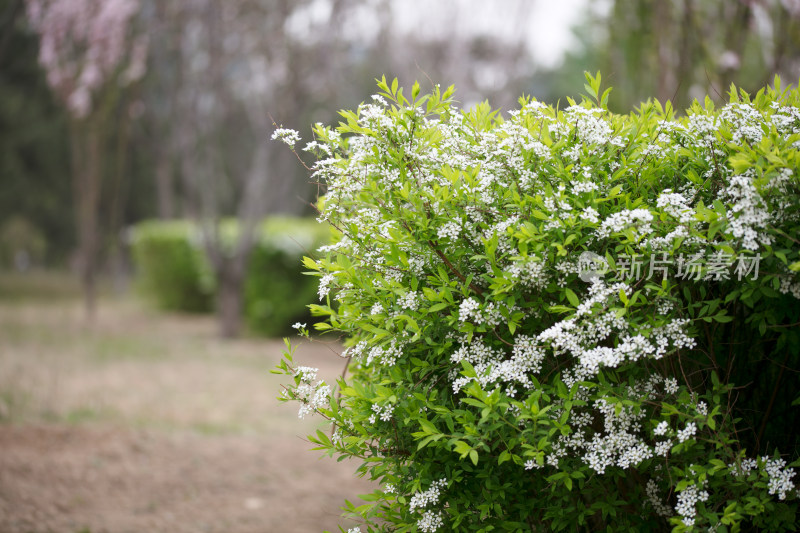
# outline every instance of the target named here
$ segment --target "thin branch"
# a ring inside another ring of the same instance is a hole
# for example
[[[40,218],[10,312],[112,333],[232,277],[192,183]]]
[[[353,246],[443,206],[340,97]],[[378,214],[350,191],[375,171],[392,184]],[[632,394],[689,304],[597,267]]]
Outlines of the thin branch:
[[[467,279],[449,260],[438,248],[436,244],[432,240],[428,240],[428,243],[431,248],[439,257],[452,273],[458,277],[462,282],[467,283]],[[483,296],[483,290],[478,287],[473,283],[469,282],[469,288],[479,295]]]

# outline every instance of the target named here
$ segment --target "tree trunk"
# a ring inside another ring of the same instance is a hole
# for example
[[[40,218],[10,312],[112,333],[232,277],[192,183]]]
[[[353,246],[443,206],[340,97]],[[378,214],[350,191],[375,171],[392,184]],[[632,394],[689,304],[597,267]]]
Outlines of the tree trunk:
[[[124,250],[125,244],[123,237],[124,214],[127,201],[129,182],[126,174],[129,137],[130,137],[131,117],[129,105],[123,105],[119,115],[118,122],[117,143],[115,149],[114,172],[109,176],[111,193],[110,204],[110,211],[108,219],[108,269],[113,277],[113,285],[116,293],[121,294],[125,291],[127,278]]]
[[[165,220],[175,218],[173,183],[173,169],[171,155],[166,150],[159,153],[155,171],[158,212],[159,218]]]
[[[224,258],[218,271],[217,306],[218,323],[220,328],[220,335],[224,338],[234,338],[238,336],[241,330],[242,320],[243,294],[243,268],[238,268],[239,258]]]
[[[656,97],[662,104],[672,99],[676,82],[674,76],[673,53],[674,53],[672,40],[674,31],[671,18],[671,4],[667,2],[656,2],[652,14],[651,28],[655,29],[654,41],[657,60],[657,76]]]
[[[93,321],[96,308],[96,291],[98,232],[98,213],[100,189],[101,161],[100,131],[96,124],[87,121],[80,124],[73,124],[72,135],[72,152],[73,190],[76,212],[78,248],[78,268],[84,295],[85,314],[88,321]]]

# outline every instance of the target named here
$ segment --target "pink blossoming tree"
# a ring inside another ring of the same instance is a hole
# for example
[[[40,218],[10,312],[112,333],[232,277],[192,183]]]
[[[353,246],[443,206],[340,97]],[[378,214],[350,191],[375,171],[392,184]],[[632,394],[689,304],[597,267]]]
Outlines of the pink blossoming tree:
[[[134,35],[133,22],[139,8],[139,0],[26,0],[26,11],[31,26],[40,36],[39,62],[46,72],[49,85],[69,112],[71,119],[72,173],[79,251],[80,271],[85,293],[87,315],[92,316],[95,304],[95,283],[99,245],[98,218],[101,188],[105,168],[104,145],[111,131],[113,112],[119,103],[122,90],[141,78],[146,71],[147,38],[145,34]]]

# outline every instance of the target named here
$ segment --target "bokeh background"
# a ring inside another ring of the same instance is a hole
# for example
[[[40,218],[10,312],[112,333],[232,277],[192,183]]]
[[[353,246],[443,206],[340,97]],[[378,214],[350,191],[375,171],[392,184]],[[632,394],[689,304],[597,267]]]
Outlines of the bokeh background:
[[[338,519],[338,504],[370,486],[351,477],[352,466],[316,460],[299,436],[318,427],[315,421],[298,421],[292,408],[276,403],[281,381],[269,376],[294,322],[310,323],[305,306],[316,299],[315,279],[302,275],[301,259],[330,237],[313,219],[318,189],[297,157],[270,137],[277,126],[294,128],[309,142],[313,123],[336,123],[338,110],[353,108],[376,92],[376,78],[398,78],[402,86],[456,85],[458,102],[466,108],[484,100],[507,112],[522,94],[562,107],[583,92],[583,71],[602,72],[612,112],[628,113],[649,97],[670,102],[679,113],[697,99],[722,104],[732,83],[752,93],[780,75],[785,83],[796,83],[800,74],[800,0],[494,0],[0,0],[0,531],[315,531],[353,523]],[[299,356],[332,378],[342,370],[335,338],[302,348]]]

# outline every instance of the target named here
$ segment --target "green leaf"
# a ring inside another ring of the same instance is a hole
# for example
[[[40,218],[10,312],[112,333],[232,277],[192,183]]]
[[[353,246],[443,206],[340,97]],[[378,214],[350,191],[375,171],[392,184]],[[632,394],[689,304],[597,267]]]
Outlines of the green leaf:
[[[438,441],[445,436],[442,434],[438,434],[436,435],[430,435],[425,438],[418,443],[417,449],[420,450],[427,446],[429,443]]]
[[[418,82],[419,81],[415,81],[412,88],[412,101],[416,101],[419,95],[420,91],[420,86]]]
[[[464,458],[473,448],[465,441],[458,440],[455,441],[453,451],[460,454],[461,458]]]
[[[310,270],[319,271],[320,267],[317,262],[313,259],[309,257],[304,256],[302,260],[302,263],[304,267]]]
[[[568,300],[573,307],[578,307],[580,303],[580,302],[577,296],[571,289],[567,288],[565,290],[565,294]]]
[[[619,297],[621,302],[627,307],[629,302],[627,295],[624,289],[620,287],[619,293]]]
[[[424,433],[429,434],[438,434],[440,433],[436,427],[431,422],[421,417],[418,421]]]
[[[716,322],[725,323],[726,323],[730,322],[734,320],[734,317],[727,315],[725,311],[722,311],[713,317]]]

